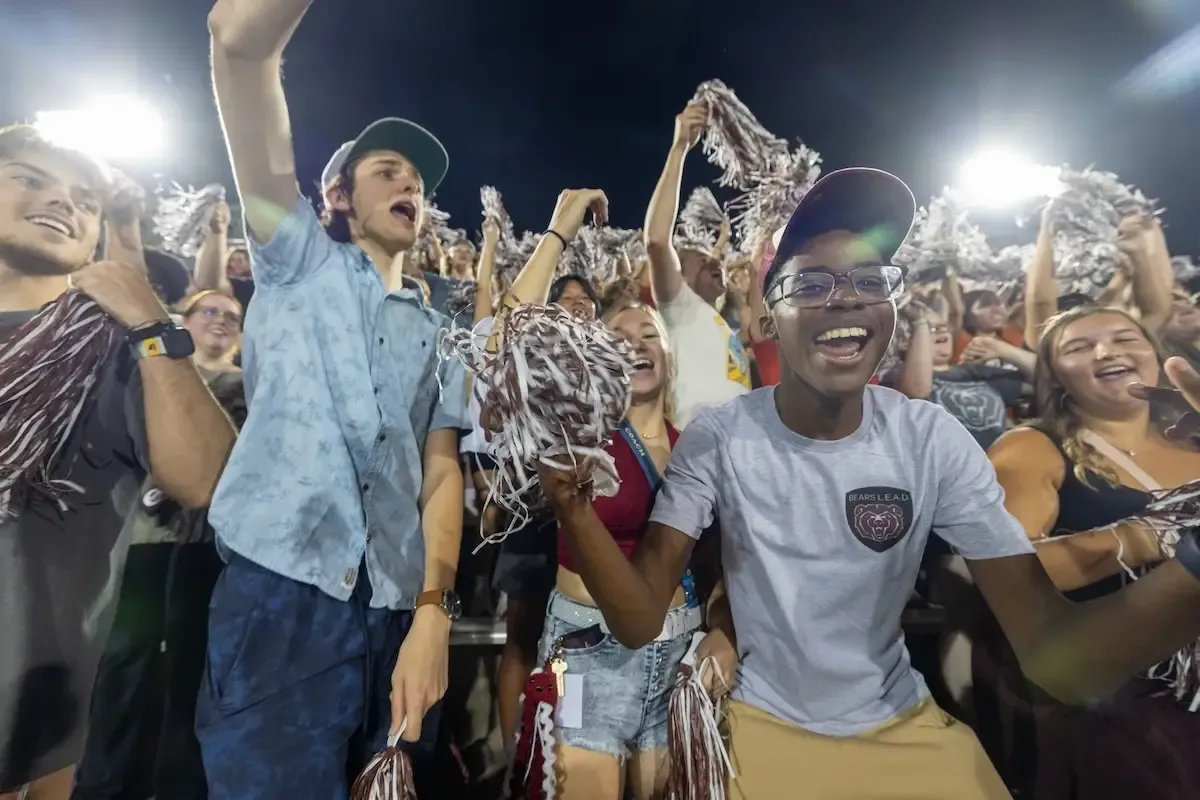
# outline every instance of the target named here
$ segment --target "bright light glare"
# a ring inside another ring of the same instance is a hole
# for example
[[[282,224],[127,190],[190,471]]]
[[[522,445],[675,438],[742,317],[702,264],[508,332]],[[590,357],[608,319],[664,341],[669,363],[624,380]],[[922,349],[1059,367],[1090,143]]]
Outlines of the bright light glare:
[[[1015,205],[1027,199],[1057,195],[1062,189],[1058,169],[1039,165],[1017,154],[1000,150],[993,150],[981,153],[964,164],[959,173],[957,188],[967,202],[972,205],[999,208]]]
[[[107,160],[120,161],[153,159],[162,154],[166,139],[164,122],[159,114],[141,102],[131,98],[109,98],[98,102],[85,109],[37,112],[35,126],[45,137],[58,145],[88,153]]]

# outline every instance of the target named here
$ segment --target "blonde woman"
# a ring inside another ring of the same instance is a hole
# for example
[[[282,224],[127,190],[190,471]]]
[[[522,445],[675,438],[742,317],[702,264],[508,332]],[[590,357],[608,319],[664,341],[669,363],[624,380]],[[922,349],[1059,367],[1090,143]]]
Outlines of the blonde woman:
[[[1129,392],[1132,385],[1157,386],[1162,379],[1162,359],[1154,339],[1135,318],[1118,309],[1080,308],[1050,318],[1040,337],[1035,383],[1040,419],[1003,436],[990,451],[1009,511],[1023,524],[1052,580],[1073,600],[1091,599],[1117,591],[1125,580],[1126,568],[1146,567],[1163,559],[1155,533],[1144,526],[1119,522],[1143,510],[1153,490],[1175,487],[1200,477],[1200,451],[1163,435],[1174,416]],[[1102,800],[1140,796],[1167,800],[1200,797],[1200,762],[1194,756],[1194,743],[1200,734],[1200,718],[1162,693],[1170,687],[1159,681],[1134,679],[1111,701],[1094,709],[1067,708],[1034,691],[1038,757],[1034,795],[1041,800]]]

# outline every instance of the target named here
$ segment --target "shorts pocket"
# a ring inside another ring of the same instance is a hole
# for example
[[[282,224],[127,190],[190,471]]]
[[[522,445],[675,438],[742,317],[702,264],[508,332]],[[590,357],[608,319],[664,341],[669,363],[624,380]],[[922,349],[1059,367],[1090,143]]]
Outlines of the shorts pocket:
[[[548,615],[543,639],[542,656],[543,661],[551,657],[559,639],[586,629],[592,626],[578,626]],[[570,664],[570,659],[599,654],[620,646],[612,635],[604,632],[596,643],[583,646],[563,646],[563,654]]]

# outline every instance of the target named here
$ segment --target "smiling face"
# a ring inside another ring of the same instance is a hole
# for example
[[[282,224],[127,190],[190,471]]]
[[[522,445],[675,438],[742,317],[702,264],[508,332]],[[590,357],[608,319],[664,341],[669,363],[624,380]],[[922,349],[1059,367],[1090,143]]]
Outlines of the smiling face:
[[[833,231],[814,238],[779,270],[768,289],[769,314],[763,321],[765,333],[777,340],[784,361],[792,375],[821,395],[848,397],[863,391],[887,349],[894,330],[896,315],[894,303],[886,298],[881,301],[871,271],[860,268],[883,265],[881,255],[868,241],[848,231]],[[819,282],[830,280],[835,281],[832,293],[822,302],[828,290],[820,291]],[[809,292],[800,286],[800,277],[811,276],[814,285]],[[780,286],[798,290],[790,297],[777,298]],[[849,284],[852,269],[860,285],[858,292]]]
[[[232,278],[246,279],[251,277],[251,270],[249,258],[247,249],[242,248],[236,248],[229,252],[227,263],[227,275]]]
[[[352,240],[368,239],[392,255],[409,250],[415,242],[423,220],[425,203],[422,180],[414,165],[398,153],[387,151],[371,151],[353,165],[353,190],[349,197],[343,189],[335,188],[329,191],[329,202],[334,209],[348,214]]]
[[[718,299],[726,292],[726,277],[724,268],[720,260],[700,250],[685,247],[679,253],[682,274],[685,280],[698,295],[708,303],[715,306]]]
[[[190,333],[198,350],[211,358],[221,358],[234,350],[240,342],[242,327],[242,309],[236,300],[218,292],[211,292],[200,297],[189,310],[183,319],[183,325]]]
[[[1009,312],[997,294],[990,292],[977,292],[971,297],[963,299],[968,304],[966,326],[969,331],[976,334],[1000,333],[1008,322]]]
[[[474,278],[475,256],[475,250],[469,241],[461,241],[448,248],[447,255],[451,277],[461,280],[470,280]]]
[[[557,299],[552,301],[557,303],[577,317],[585,319],[595,319],[597,310],[595,304],[586,290],[577,280],[566,280],[562,286],[562,290]]]
[[[630,343],[635,351],[635,368],[632,378],[632,398],[635,405],[657,401],[664,389],[669,371],[669,364],[663,331],[652,312],[642,306],[632,306],[616,313],[608,320],[608,327]]]
[[[1191,345],[1200,339],[1200,310],[1188,302],[1176,300],[1172,307],[1171,314],[1161,333],[1162,338],[1175,343]]]
[[[1144,402],[1129,395],[1128,388],[1133,382],[1152,386],[1158,384],[1160,373],[1159,360],[1154,347],[1135,322],[1122,314],[1113,312],[1098,312],[1064,324],[1050,344],[1053,362],[1051,368],[1070,400],[1083,414],[1105,418],[1119,417],[1144,407]]]
[[[30,147],[9,158],[0,159],[0,259],[11,268],[31,275],[67,275],[93,260],[101,225],[103,189],[79,160],[45,147]]]

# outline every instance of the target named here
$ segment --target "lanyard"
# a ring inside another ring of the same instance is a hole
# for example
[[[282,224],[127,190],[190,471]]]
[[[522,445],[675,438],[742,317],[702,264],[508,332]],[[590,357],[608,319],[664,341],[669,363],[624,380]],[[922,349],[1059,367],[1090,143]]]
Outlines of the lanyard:
[[[648,451],[637,432],[628,421],[623,420],[619,427],[619,431],[634,453],[643,471],[653,493],[657,493],[663,482],[662,478]]]
[[[627,420],[623,420],[619,427],[619,431],[635,455],[654,494],[662,487],[663,479],[649,454],[647,449],[634,428]],[[688,607],[695,608],[699,606],[699,601],[695,588],[695,582],[692,572],[689,567],[685,572],[681,581]]]

